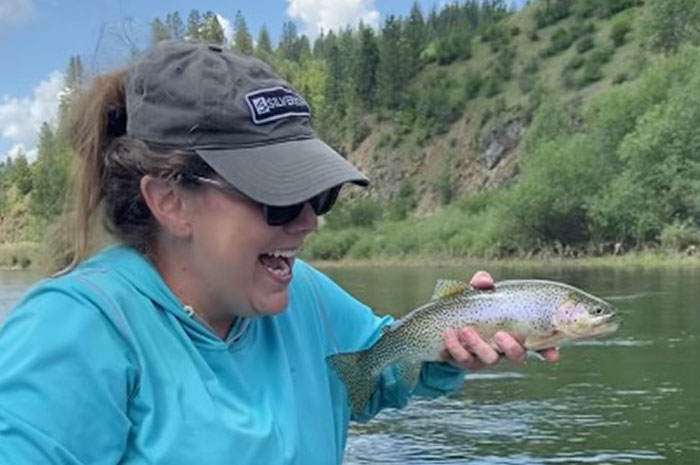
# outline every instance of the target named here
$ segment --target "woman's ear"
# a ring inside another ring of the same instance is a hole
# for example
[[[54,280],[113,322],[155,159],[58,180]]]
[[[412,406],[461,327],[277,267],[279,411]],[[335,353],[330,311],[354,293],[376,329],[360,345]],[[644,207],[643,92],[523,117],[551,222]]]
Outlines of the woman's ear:
[[[141,192],[147,205],[158,222],[163,228],[175,236],[181,238],[187,238],[192,232],[191,223],[186,206],[186,202],[183,196],[183,191],[170,181],[150,175],[146,175],[141,178],[140,185]]]

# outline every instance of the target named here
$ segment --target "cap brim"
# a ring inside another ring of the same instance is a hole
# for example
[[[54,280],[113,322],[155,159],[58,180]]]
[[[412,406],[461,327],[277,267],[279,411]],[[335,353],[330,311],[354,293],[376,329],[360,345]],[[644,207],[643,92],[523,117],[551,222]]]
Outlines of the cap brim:
[[[368,178],[355,168],[327,144],[316,138],[310,138],[248,148],[226,149],[199,149],[195,150],[216,172],[237,189],[257,202],[275,206],[290,205],[305,201],[317,194],[337,185],[349,182],[364,186],[369,184]]]

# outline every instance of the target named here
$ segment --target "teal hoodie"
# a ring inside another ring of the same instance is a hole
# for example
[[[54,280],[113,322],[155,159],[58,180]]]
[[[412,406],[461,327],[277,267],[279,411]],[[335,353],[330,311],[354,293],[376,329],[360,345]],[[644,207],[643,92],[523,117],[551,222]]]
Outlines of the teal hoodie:
[[[344,386],[324,359],[329,354],[365,348],[380,336],[380,328],[391,322],[391,318],[380,318],[321,273],[298,259],[295,264],[288,308],[280,315],[238,320],[224,341],[218,337],[203,323],[189,313],[146,259],[130,248],[116,247],[103,251],[67,275],[39,283],[23,297],[0,330],[0,463],[15,464],[328,464],[341,463],[351,416]],[[410,394],[438,395],[460,388],[464,373],[446,364],[426,363],[418,386],[411,394],[396,379],[391,368],[386,369],[365,411],[353,420],[367,421],[382,408],[404,406]]]

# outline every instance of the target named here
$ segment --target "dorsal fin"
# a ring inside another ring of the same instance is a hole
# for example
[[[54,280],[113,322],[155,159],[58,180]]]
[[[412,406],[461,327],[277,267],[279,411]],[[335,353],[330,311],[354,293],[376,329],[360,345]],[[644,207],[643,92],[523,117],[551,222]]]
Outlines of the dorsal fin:
[[[436,300],[451,297],[461,293],[470,288],[469,284],[461,281],[453,280],[438,280],[434,289],[433,294],[430,300]]]

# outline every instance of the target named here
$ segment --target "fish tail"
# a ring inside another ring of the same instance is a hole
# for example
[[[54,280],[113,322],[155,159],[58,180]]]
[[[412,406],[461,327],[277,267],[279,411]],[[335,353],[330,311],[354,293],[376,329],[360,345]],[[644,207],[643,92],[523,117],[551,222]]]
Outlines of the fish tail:
[[[373,375],[376,371],[368,364],[365,355],[369,350],[350,353],[344,353],[328,356],[327,359],[330,365],[336,372],[345,386],[349,397],[352,412],[356,414],[360,413],[365,407],[377,383],[378,379],[378,375]]]

